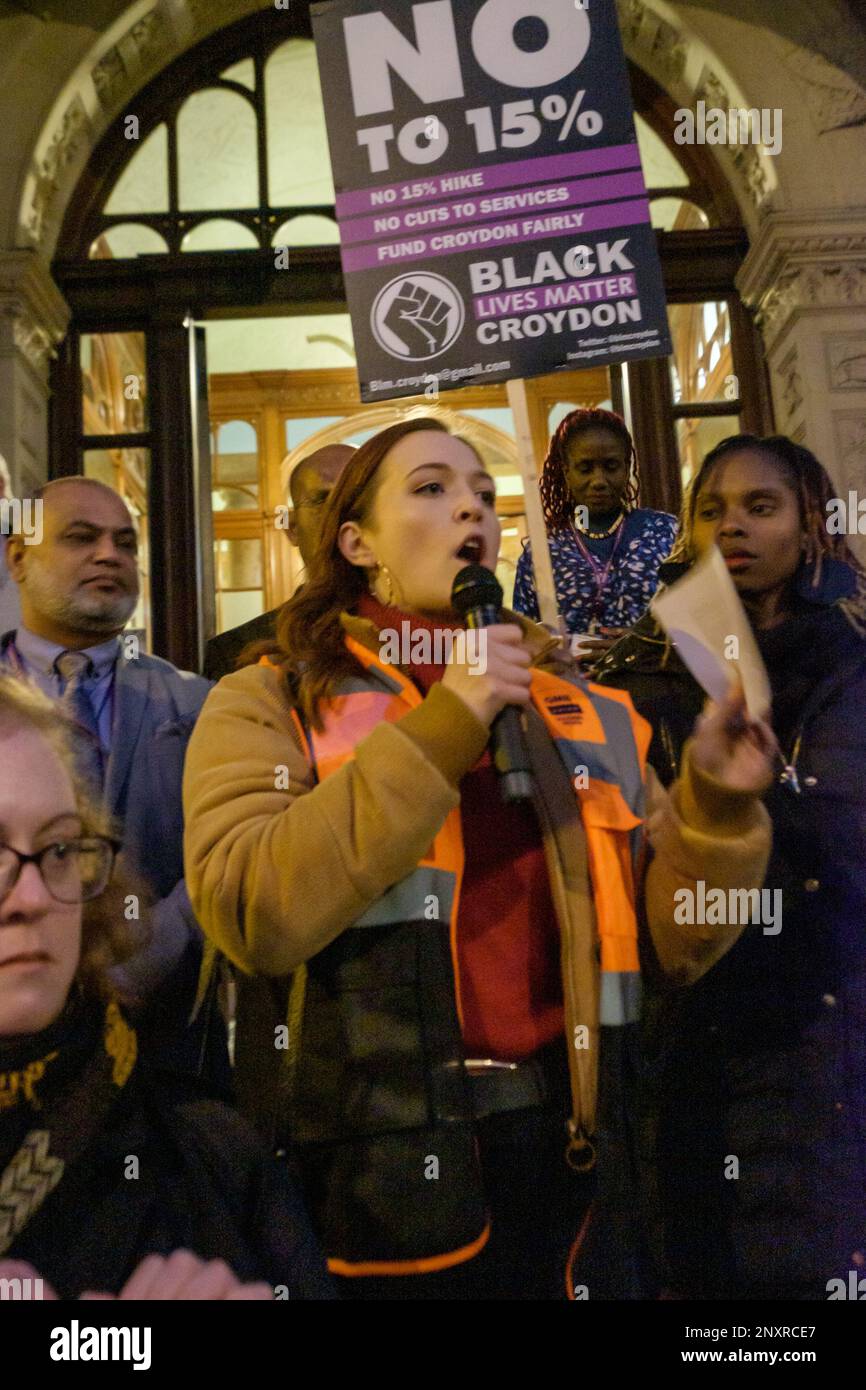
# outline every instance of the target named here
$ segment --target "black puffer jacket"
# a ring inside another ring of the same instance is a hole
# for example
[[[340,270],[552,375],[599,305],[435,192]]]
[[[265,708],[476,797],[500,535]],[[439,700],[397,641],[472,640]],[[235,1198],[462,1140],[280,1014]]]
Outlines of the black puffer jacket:
[[[762,924],[749,925],[734,948],[692,989],[649,1001],[648,1040],[655,1053],[657,1160],[669,1281],[680,1293],[709,1298],[827,1298],[827,1280],[846,1275],[866,1258],[866,641],[853,604],[839,601],[852,589],[851,571],[832,563],[819,596],[802,585],[794,616],[778,628],[757,635],[773,688],[773,722],[786,762],[795,766],[797,785],[782,770],[765,798],[773,822],[774,846],[765,887],[781,893],[781,931],[765,932]],[[600,680],[629,690],[637,709],[658,724],[651,758],[666,781],[703,697],[673,652],[662,665],[665,644],[647,619],[608,655]]]

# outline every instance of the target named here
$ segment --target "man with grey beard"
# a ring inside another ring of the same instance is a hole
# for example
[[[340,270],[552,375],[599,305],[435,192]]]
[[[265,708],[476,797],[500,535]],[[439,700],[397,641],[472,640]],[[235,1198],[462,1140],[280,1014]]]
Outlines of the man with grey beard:
[[[147,1003],[141,1022],[145,1039],[159,1040],[160,1062],[197,1070],[207,1019],[202,1019],[193,1035],[185,1027],[195,993],[202,938],[183,882],[181,783],[187,741],[210,686],[208,682],[141,651],[137,636],[122,633],[138,601],[137,532],[125,503],[115,491],[96,480],[71,476],[48,483],[35,496],[42,505],[42,541],[36,545],[17,533],[7,541],[7,564],[20,593],[22,622],[0,638],[0,664],[30,678],[46,693],[63,701],[80,730],[80,768],[121,828],[124,858],[156,901],[130,905],[130,919],[141,917],[146,943],[141,953],[117,971],[117,982]],[[219,1055],[222,1051],[219,1023],[211,1010]]]

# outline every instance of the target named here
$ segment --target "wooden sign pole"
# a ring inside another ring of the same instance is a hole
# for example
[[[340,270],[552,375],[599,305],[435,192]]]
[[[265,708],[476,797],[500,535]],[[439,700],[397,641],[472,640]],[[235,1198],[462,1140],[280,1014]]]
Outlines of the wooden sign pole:
[[[535,587],[542,623],[566,637],[566,628],[558,610],[551,558],[539,489],[539,480],[535,463],[525,384],[522,378],[507,381],[507,394],[515,425],[519,466],[523,481],[526,516],[531,546]]]

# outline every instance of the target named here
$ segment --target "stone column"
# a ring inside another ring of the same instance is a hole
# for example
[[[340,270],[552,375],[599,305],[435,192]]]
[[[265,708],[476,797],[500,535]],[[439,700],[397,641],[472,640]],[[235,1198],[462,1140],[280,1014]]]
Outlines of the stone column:
[[[767,215],[738,275],[738,286],[745,302],[753,307],[764,344],[770,375],[778,431],[811,448],[831,474],[840,499],[854,492],[866,511],[866,207],[816,212],[781,212]],[[850,546],[866,563],[866,515],[862,521],[863,534],[857,533],[857,518],[848,517]]]
[[[48,465],[48,433],[49,363],[67,329],[70,312],[43,259],[33,250],[0,251],[0,450],[10,467],[14,492],[23,496],[46,480]]]

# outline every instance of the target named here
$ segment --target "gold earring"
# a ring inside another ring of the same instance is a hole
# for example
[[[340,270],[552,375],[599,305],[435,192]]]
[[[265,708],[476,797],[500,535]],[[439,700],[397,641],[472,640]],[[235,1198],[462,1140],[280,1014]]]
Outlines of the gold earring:
[[[393,605],[394,598],[392,577],[387,567],[383,565],[378,565],[371,571],[368,582],[371,595],[376,598],[387,607]],[[376,591],[376,582],[380,575],[384,575],[387,580],[387,596],[380,599]]]

